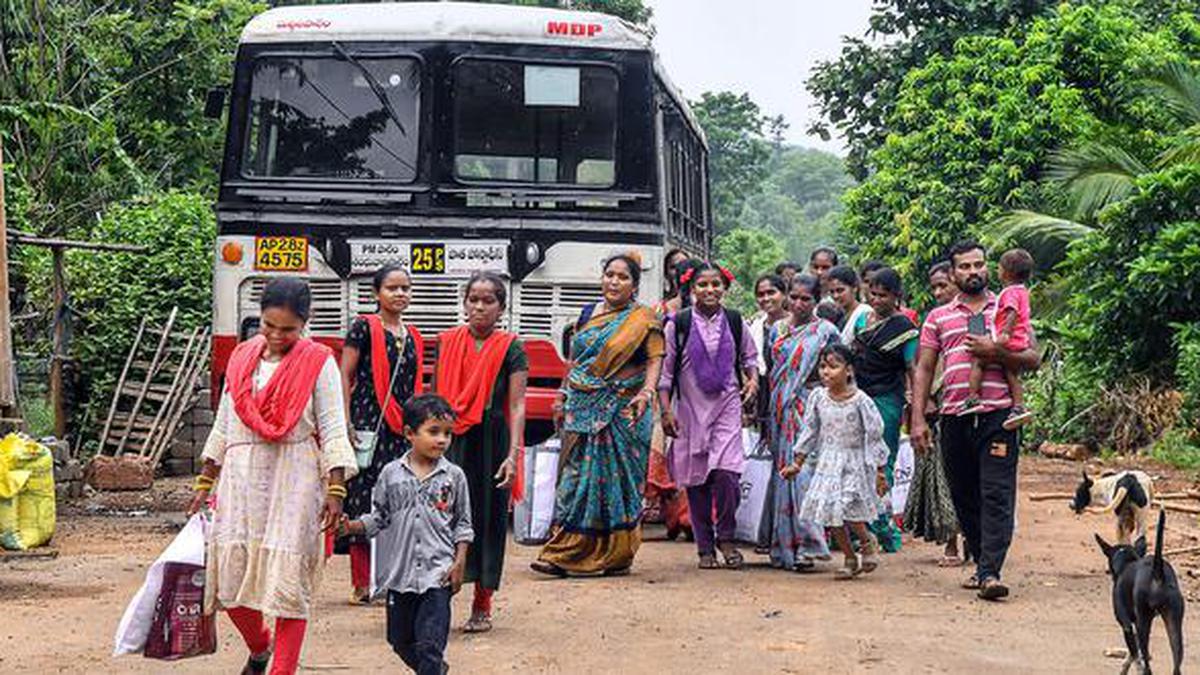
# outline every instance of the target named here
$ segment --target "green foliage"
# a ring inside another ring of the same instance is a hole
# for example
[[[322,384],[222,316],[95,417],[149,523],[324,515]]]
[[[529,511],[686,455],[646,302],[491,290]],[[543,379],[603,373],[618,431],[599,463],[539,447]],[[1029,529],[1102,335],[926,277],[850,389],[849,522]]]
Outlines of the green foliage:
[[[175,192],[140,198],[112,208],[96,227],[97,237],[106,241],[146,245],[148,254],[67,252],[68,283],[73,307],[78,315],[72,349],[80,372],[80,393],[88,405],[75,415],[78,424],[89,414],[92,420],[101,419],[139,323],[146,317],[152,325],[163,322],[174,305],[179,307],[177,327],[189,328],[205,324],[210,320],[212,260],[216,229],[210,201],[203,195]]]
[[[747,197],[738,221],[742,228],[763,230],[775,236],[783,243],[785,255],[790,260],[805,260],[814,248],[824,245],[836,245],[841,251],[844,247],[839,227],[842,214],[841,197],[853,184],[840,157],[820,150],[794,147],[780,147],[768,166],[768,174],[757,193]]]
[[[1044,441],[1085,443],[1093,447],[1102,447],[1101,433],[1092,427],[1089,413],[1098,395],[1103,378],[1094,364],[1062,351],[1062,339],[1044,336],[1045,354],[1041,368],[1025,381],[1026,404],[1037,413],[1032,423],[1026,430],[1027,444],[1035,447]]]
[[[1162,105],[1129,94],[1152,64],[1185,58],[1192,47],[1193,19],[1155,25],[1125,4],[1064,5],[1010,35],[961,38],[949,56],[935,56],[907,74],[895,98],[886,142],[868,158],[872,176],[847,196],[846,234],[869,256],[891,260],[902,274],[914,277],[959,237],[989,235],[989,224],[1008,211],[1022,209],[1051,214],[1068,212],[1071,198],[1061,184],[1040,182],[1041,171],[1059,147],[1080,147],[1091,141],[1123,148],[1126,154],[1148,161],[1169,144],[1169,133],[1151,130],[1173,126]]]
[[[1175,326],[1200,322],[1200,166],[1191,165],[1145,176],[1138,180],[1132,197],[1102,212],[1098,231],[1073,245],[1063,267],[1071,279],[1070,315],[1062,320],[1082,328],[1073,346],[1097,363],[1105,364],[1106,375],[1113,378],[1129,372],[1153,372],[1165,377],[1173,370]]]
[[[1175,368],[1176,385],[1184,397],[1183,418],[1193,433],[1200,433],[1200,323],[1176,326],[1175,344],[1178,356]]]
[[[1200,468],[1200,440],[1194,432],[1181,429],[1174,429],[1169,431],[1157,442],[1151,447],[1150,456],[1155,459],[1180,469],[1196,470]]]
[[[716,231],[721,234],[739,226],[738,220],[748,196],[757,192],[767,175],[771,148],[763,132],[768,120],[746,93],[739,95],[729,92],[705,92],[699,101],[692,102],[693,109],[707,136],[709,147],[709,166],[711,181],[711,201]]]
[[[774,268],[783,258],[783,250],[776,238],[765,231],[739,228],[720,236],[716,243],[716,256],[719,262],[726,267],[735,275],[737,281],[727,296],[726,304],[748,315],[754,311],[753,285],[758,276]]]
[[[806,84],[825,120],[814,124],[810,131],[827,138],[834,129],[845,139],[849,149],[848,163],[853,174],[861,180],[869,176],[868,154],[882,146],[893,129],[892,119],[904,80],[912,70],[924,67],[934,56],[949,57],[960,38],[998,35],[1025,24],[1030,18],[1055,5],[1053,0],[992,0],[950,3],[939,0],[881,0],[874,3],[866,38],[844,37],[841,55],[835,60],[817,64]]]

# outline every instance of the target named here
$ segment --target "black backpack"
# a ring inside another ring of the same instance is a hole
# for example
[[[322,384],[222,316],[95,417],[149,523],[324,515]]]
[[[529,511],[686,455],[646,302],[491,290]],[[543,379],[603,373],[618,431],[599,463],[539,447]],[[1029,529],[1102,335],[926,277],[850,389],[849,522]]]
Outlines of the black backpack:
[[[687,343],[692,323],[692,308],[686,308],[679,311],[674,318],[675,329],[674,342],[676,358],[673,364],[672,397],[676,396],[681,367],[683,350]],[[744,324],[742,316],[735,310],[723,308],[728,323],[730,327],[735,347],[735,360],[733,366],[740,391],[744,386],[744,373],[741,367],[740,359]]]

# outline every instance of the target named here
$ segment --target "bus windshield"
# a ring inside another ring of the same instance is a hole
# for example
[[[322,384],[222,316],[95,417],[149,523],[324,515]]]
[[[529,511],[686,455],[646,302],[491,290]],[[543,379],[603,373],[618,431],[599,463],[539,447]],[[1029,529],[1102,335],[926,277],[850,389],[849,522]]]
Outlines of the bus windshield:
[[[404,57],[353,57],[341,50],[337,55],[305,56],[265,55],[255,60],[249,100],[247,134],[242,172],[248,177],[265,178],[359,180],[410,182],[416,178],[420,69],[416,59]]]
[[[465,182],[512,182],[610,187],[615,181],[615,165],[618,99],[618,75],[611,67],[586,65],[576,66],[531,64],[512,61],[468,58],[457,63],[454,70],[455,144],[455,175]]]

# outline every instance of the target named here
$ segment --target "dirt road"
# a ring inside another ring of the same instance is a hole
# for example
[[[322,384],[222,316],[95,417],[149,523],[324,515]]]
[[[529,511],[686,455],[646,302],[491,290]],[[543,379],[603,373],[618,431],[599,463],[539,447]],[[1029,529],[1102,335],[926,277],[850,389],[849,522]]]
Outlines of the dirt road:
[[[455,672],[687,673],[928,672],[1024,673],[1028,672],[1115,673],[1121,662],[1105,656],[1105,650],[1123,645],[1110,611],[1109,581],[1091,532],[1111,533],[1108,519],[1076,519],[1061,503],[1033,502],[1021,497],[1017,537],[1006,572],[1015,596],[1004,604],[987,604],[957,587],[965,571],[936,567],[938,547],[910,542],[871,576],[851,583],[836,583],[828,573],[802,576],[758,566],[740,572],[696,570],[692,545],[661,541],[661,530],[650,529],[631,577],[564,581],[537,578],[526,567],[537,551],[512,545],[503,588],[496,601],[496,630],[482,637],[452,633],[448,658]],[[62,555],[56,560],[0,563],[0,672],[58,673],[237,673],[246,654],[231,625],[222,616],[219,627],[221,646],[217,655],[168,665],[136,657],[110,658],[112,635],[124,607],[141,582],[147,566],[171,538],[178,515],[152,513],[136,517],[75,515],[62,522],[55,543]],[[301,663],[307,672],[402,672],[402,665],[383,641],[383,608],[348,606],[347,561],[339,556],[329,565]],[[1079,465],[1023,458],[1022,492],[1059,491],[1072,487]],[[1185,625],[1190,652],[1185,673],[1200,664],[1200,619],[1193,615]],[[1170,663],[1161,623],[1155,625],[1153,652],[1161,669]],[[465,618],[470,599],[465,592],[455,599],[455,623]],[[1193,603],[1200,587],[1176,561]],[[1184,487],[1185,478],[1174,474],[1159,489]],[[1184,516],[1172,513],[1172,524],[1184,526]],[[1174,534],[1168,548],[1187,541]]]

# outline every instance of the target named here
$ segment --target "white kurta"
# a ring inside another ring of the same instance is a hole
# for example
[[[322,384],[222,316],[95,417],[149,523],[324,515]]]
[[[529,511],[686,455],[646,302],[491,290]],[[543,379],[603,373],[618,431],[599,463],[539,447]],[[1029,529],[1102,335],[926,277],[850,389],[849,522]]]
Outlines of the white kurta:
[[[238,418],[228,391],[223,394],[203,455],[222,467],[216,490],[217,505],[207,548],[206,609],[245,607],[282,618],[307,618],[323,566],[324,550],[319,517],[324,501],[326,478],[330,470],[343,467],[347,480],[357,471],[355,456],[347,436],[340,373],[332,356],[323,366],[306,409],[286,439],[274,444],[260,438]],[[254,375],[255,392],[265,386],[280,363],[260,360]]]

